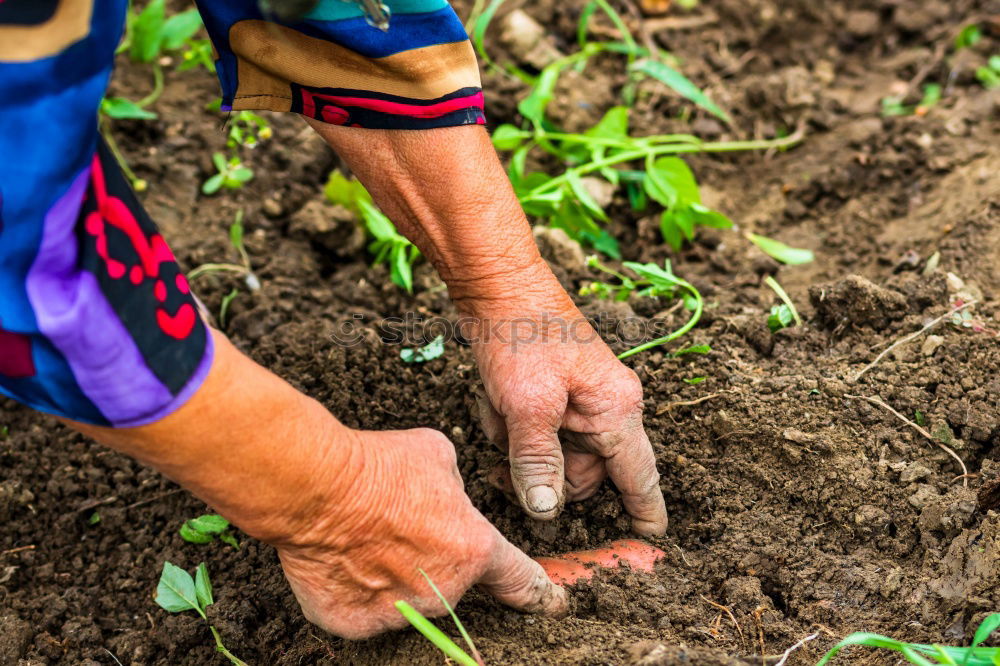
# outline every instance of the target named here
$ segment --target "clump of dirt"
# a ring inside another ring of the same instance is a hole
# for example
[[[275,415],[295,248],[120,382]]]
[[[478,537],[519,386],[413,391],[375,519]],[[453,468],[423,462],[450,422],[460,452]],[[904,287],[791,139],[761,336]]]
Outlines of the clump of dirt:
[[[1000,349],[996,335],[1000,209],[997,95],[980,87],[970,71],[1000,45],[992,23],[965,61],[946,52],[953,33],[973,18],[997,13],[985,2],[776,3],[710,0],[694,9],[695,28],[662,29],[649,36],[683,60],[683,70],[734,115],[727,127],[660,86],[641,85],[631,121],[641,133],[695,132],[710,139],[764,137],[801,126],[809,129],[805,147],[773,155],[691,156],[706,202],[728,213],[740,227],[817,251],[813,264],[781,268],[733,232],[706,232],[679,254],[660,243],[655,219],[637,218],[618,200],[611,228],[628,259],[663,262],[700,288],[709,304],[702,321],[683,343],[710,343],[710,354],[675,357],[662,348],[628,360],[645,384],[647,423],[672,521],[667,535],[653,542],[668,553],[651,576],[621,568],[571,588],[575,611],[563,621],[523,616],[473,590],[457,609],[489,664],[772,664],[801,638],[819,634],[790,655],[787,665],[813,664],[839,637],[860,629],[922,642],[966,643],[985,614],[1000,609],[1000,513],[997,487],[1000,434]],[[409,312],[422,315],[401,331],[410,342],[457,316],[433,271],[420,264],[413,297],[392,286],[384,267],[370,268],[363,241],[346,215],[322,202],[322,183],[337,158],[295,118],[274,117],[275,135],[248,158],[257,175],[246,188],[215,198],[198,192],[226,138],[216,115],[191,111],[191,99],[212,99],[216,86],[205,73],[169,70],[157,121],[117,123],[116,132],[137,173],[151,184],[144,201],[185,266],[236,259],[225,232],[238,208],[246,211],[246,243],[262,288],[251,293],[235,278],[212,274],[194,285],[212,313],[235,286],[225,332],[252,357],[321,401],[349,425],[375,428],[435,427],[453,439],[472,502],[513,542],[535,556],[595,546],[627,535],[628,522],[614,488],[608,486],[548,524],[530,521],[484,478],[499,456],[487,443],[474,417],[475,366],[469,349],[451,342],[444,357],[416,367],[402,363],[386,328]],[[182,522],[208,508],[156,474],[10,402],[0,402],[0,421],[10,432],[0,443],[0,664],[109,664],[176,664],[221,663],[201,618],[163,613],[150,599],[164,559],[189,568],[207,560],[218,599],[210,614],[232,652],[253,664],[441,664],[441,654],[411,631],[357,643],[330,638],[304,621],[270,548],[242,537],[242,547],[187,545],[176,533]],[[588,84],[563,90],[558,113],[583,126],[597,119],[627,81],[622,61],[610,56],[587,67]],[[957,277],[980,296],[967,325],[947,319],[936,327],[934,345],[918,340],[897,348],[854,384],[848,380],[890,344],[949,310]],[[687,315],[642,298],[618,304],[577,299],[587,313],[604,312],[610,342],[624,349],[616,323],[654,317],[672,323]],[[945,99],[922,116],[879,118],[881,96],[928,81],[948,84]],[[538,244],[571,294],[594,276],[558,232],[539,231]],[[582,4],[541,2],[523,10],[551,32],[550,47],[571,51]],[[775,274],[805,316],[806,324],[771,333],[764,322],[776,299],[761,277]],[[487,102],[493,123],[513,121],[522,83],[487,71]],[[958,453],[972,474],[969,478],[938,446],[879,406],[851,396],[878,397]],[[149,86],[148,72],[123,61],[112,91],[136,97]],[[843,663],[895,664],[891,657],[857,649]],[[487,40],[500,60],[517,58]],[[337,343],[351,332],[356,344]]]

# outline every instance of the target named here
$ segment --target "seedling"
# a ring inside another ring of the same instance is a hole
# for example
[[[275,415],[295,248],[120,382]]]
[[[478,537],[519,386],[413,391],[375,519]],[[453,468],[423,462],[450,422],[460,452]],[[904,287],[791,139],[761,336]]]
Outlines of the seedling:
[[[960,647],[907,643],[873,633],[857,632],[850,635],[836,645],[818,662],[816,666],[824,666],[834,658],[844,647],[856,645],[887,649],[899,652],[909,663],[921,666],[945,665],[950,666],[995,666],[1000,664],[1000,647],[980,647],[1000,625],[1000,613],[988,615],[976,630],[971,647]]]
[[[700,292],[691,284],[673,274],[669,260],[665,260],[663,268],[651,263],[623,262],[624,267],[638,275],[638,278],[632,278],[603,264],[594,256],[590,256],[587,263],[589,267],[596,268],[617,278],[621,283],[617,285],[600,282],[591,283],[582,288],[580,293],[584,295],[593,294],[600,298],[612,298],[625,301],[632,292],[641,297],[665,297],[671,299],[680,297],[684,299],[684,305],[692,314],[684,325],[667,335],[639,345],[619,354],[618,358],[623,359],[654,347],[667,343],[684,335],[696,325],[702,314],[704,303]]]
[[[405,348],[400,351],[400,356],[404,363],[421,363],[438,358],[444,354],[444,335],[439,335],[426,345],[418,348]]]
[[[154,601],[162,608],[171,613],[177,613],[194,610],[208,623],[206,608],[214,603],[210,579],[205,563],[198,564],[194,578],[185,570],[165,560]],[[216,650],[222,654],[235,666],[249,666],[234,655],[223,645],[220,634],[215,627],[209,624],[209,628],[216,642]]]
[[[699,384],[708,378],[704,376],[697,376],[699,377],[685,378],[681,380],[691,385],[695,385]]]
[[[638,46],[620,17],[605,0],[594,0],[584,8],[578,30],[580,50],[548,64],[536,78],[509,66],[506,70],[532,85],[531,91],[517,106],[525,122],[524,126],[502,125],[492,135],[497,150],[512,151],[509,174],[520,202],[528,214],[545,220],[548,225],[564,229],[569,236],[614,258],[620,258],[617,242],[599,224],[609,218],[583,181],[584,176],[600,177],[624,191],[634,211],[645,210],[650,199],[662,206],[661,229],[665,241],[676,250],[694,237],[696,227],[730,228],[733,224],[727,217],[702,205],[696,180],[687,165],[675,155],[696,152],[719,152],[787,147],[801,140],[800,134],[770,141],[704,143],[692,135],[629,136],[627,106],[613,106],[595,126],[580,134],[560,132],[545,114],[561,75],[568,68],[582,69],[589,59],[599,54],[621,54],[627,56],[630,75],[639,78],[654,78],[728,123],[728,116],[680,72],[664,62],[667,55]],[[608,15],[623,37],[619,42],[596,42],[587,40],[587,21],[599,10]],[[549,153],[570,168],[555,176],[541,172],[526,173],[527,156],[536,149]],[[494,0],[478,17],[473,30],[473,41],[486,63],[493,63],[483,46],[485,30],[504,0]],[[634,86],[625,86],[625,103],[630,103]]]
[[[405,601],[401,600],[395,602],[395,607],[405,619],[436,647],[449,659],[453,660],[462,666],[483,666],[483,660],[465,628],[448,602],[430,578],[422,569],[418,569],[449,613],[452,619],[470,650],[473,656],[469,655],[450,638],[442,632],[418,611]]]
[[[340,171],[332,171],[324,190],[329,201],[343,206],[354,213],[362,222],[366,230],[373,240],[367,248],[374,256],[373,265],[384,264],[389,265],[391,281],[408,292],[413,293],[412,267],[420,254],[418,249],[406,238],[399,233],[391,221],[376,206],[364,186],[357,179],[345,177]]]
[[[882,116],[892,116],[925,115],[929,109],[940,101],[942,94],[942,86],[935,83],[928,83],[923,86],[923,96],[916,106],[904,105],[904,98],[896,96],[889,96],[882,99]]]
[[[206,514],[184,522],[179,530],[179,535],[188,543],[203,544],[210,543],[217,539],[239,550],[240,545],[230,530],[230,522],[218,514]]]
[[[768,327],[772,333],[782,329],[794,325],[802,325],[802,321],[794,304],[782,286],[771,276],[767,276],[764,281],[778,296],[784,303],[772,307],[767,322]]]
[[[198,39],[190,38],[185,41],[185,49],[182,55],[181,61],[177,68],[180,71],[186,71],[196,68],[200,65],[210,72],[215,73],[216,69],[212,49],[211,41],[207,39]]]
[[[956,51],[973,46],[981,40],[982,34],[982,30],[978,24],[974,23],[964,26],[955,39],[954,47]]]
[[[985,88],[992,89],[1000,87],[1000,55],[994,55],[989,58],[987,65],[977,68],[975,75]]]
[[[217,170],[216,174],[210,177],[202,186],[202,192],[207,195],[215,194],[221,189],[239,189],[253,178],[254,174],[251,169],[243,165],[238,156],[232,156],[228,160],[222,152],[214,152],[213,157],[213,163]]]
[[[260,280],[253,272],[249,257],[243,242],[244,234],[243,220],[244,216],[243,209],[237,211],[229,230],[229,237],[231,245],[236,249],[242,262],[241,264],[223,263],[209,263],[200,265],[187,274],[187,279],[191,282],[206,274],[218,272],[229,272],[243,275],[248,288],[252,291],[260,290]]]
[[[273,133],[267,120],[261,116],[250,111],[241,111],[232,116],[227,143],[229,148],[235,151],[239,146],[254,148],[261,141],[269,139]]]

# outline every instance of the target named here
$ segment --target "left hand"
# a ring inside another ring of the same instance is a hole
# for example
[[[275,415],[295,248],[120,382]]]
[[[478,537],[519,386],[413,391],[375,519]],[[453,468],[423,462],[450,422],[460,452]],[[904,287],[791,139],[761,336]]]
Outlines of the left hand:
[[[488,321],[495,334],[479,335],[474,347],[486,394],[479,399],[481,422],[489,440],[509,454],[510,468],[497,474],[502,485],[512,489],[523,507],[534,519],[549,520],[558,515],[566,501],[577,501],[592,496],[608,475],[621,493],[635,533],[648,536],[664,534],[668,520],[652,448],[642,424],[643,408],[641,384],[636,374],[619,361],[578,310],[571,306],[560,316],[533,316]]]

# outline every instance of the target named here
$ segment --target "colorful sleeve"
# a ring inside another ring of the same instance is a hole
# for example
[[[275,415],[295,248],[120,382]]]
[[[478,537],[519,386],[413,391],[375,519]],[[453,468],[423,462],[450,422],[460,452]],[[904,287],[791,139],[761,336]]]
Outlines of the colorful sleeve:
[[[143,210],[110,153],[99,143],[96,113],[108,82],[126,11],[126,0],[1,0],[0,5],[0,392],[39,410],[93,424],[118,427],[142,425],[163,417],[182,405],[201,384],[212,361],[211,338],[184,277],[162,237]]]
[[[258,0],[198,0],[198,5],[217,52],[217,70],[222,88],[224,109],[290,111],[332,124],[381,129],[418,129],[485,123],[478,65],[465,29],[446,0],[387,0],[388,25],[377,26],[363,7],[377,0],[321,0],[301,21],[285,24],[261,14]]]

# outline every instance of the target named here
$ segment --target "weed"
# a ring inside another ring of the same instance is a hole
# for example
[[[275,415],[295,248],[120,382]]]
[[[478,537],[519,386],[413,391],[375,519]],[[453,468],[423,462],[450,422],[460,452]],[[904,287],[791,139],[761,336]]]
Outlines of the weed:
[[[816,665],[823,666],[836,656],[839,651],[845,647],[855,645],[881,648],[899,652],[908,662],[922,666],[931,666],[935,664],[953,666],[994,666],[1000,663],[1000,647],[980,647],[1000,625],[1000,613],[995,613],[986,617],[975,633],[972,645],[968,647],[960,647],[907,643],[876,634],[864,632],[853,633],[834,646]]]
[[[462,666],[483,666],[483,661],[471,638],[451,606],[427,574],[422,569],[418,569],[428,583],[435,594],[445,607],[473,655],[468,654],[446,635],[442,632],[418,611],[405,601],[400,600],[395,603],[395,607],[406,620],[442,652],[448,659],[453,660]]]
[[[421,363],[438,358],[444,354],[444,335],[439,335],[426,345],[419,348],[405,348],[400,351],[400,356],[404,363]]]
[[[231,273],[242,275],[249,290],[253,292],[259,290],[261,286],[259,279],[253,271],[248,254],[244,245],[243,210],[239,208],[229,229],[229,238],[231,244],[240,256],[241,264],[225,263],[209,263],[203,264],[190,271],[187,275],[188,282],[192,282],[205,275],[213,273]],[[224,329],[226,324],[228,312],[232,302],[238,295],[238,290],[234,288],[223,298],[220,306],[219,319],[220,327]]]
[[[202,563],[198,565],[194,578],[185,570],[165,560],[154,600],[159,606],[171,613],[177,613],[194,610],[207,622],[206,608],[214,603],[212,588],[206,565]],[[209,628],[216,642],[216,650],[222,654],[235,666],[247,666],[247,664],[231,653],[223,644],[219,632],[209,623]]]
[[[787,293],[779,283],[770,275],[765,278],[765,282],[775,293],[782,300],[782,304],[773,306],[768,317],[767,322],[768,327],[772,333],[785,328],[795,325],[802,325],[802,321],[796,308]]]
[[[531,84],[531,91],[517,106],[526,126],[502,125],[492,134],[496,149],[512,152],[508,173],[520,202],[528,214],[545,220],[551,226],[564,229],[572,238],[615,258],[620,258],[617,242],[598,223],[608,220],[606,213],[589,190],[583,176],[602,177],[614,187],[624,189],[634,211],[645,210],[650,199],[663,207],[660,226],[665,241],[676,250],[694,237],[695,227],[731,228],[732,223],[727,217],[702,205],[696,179],[678,154],[697,152],[719,152],[775,148],[793,145],[802,138],[798,135],[770,141],[704,143],[692,135],[681,134],[640,137],[629,136],[627,106],[613,106],[595,126],[580,134],[560,132],[545,114],[562,73],[570,68],[582,69],[589,59],[601,53],[627,55],[629,73],[637,79],[654,78],[728,123],[728,115],[682,74],[664,62],[667,54],[653,53],[637,44],[618,15],[605,0],[594,0],[583,9],[578,31],[580,50],[548,64],[535,78],[513,68],[507,70]],[[623,37],[619,42],[596,42],[587,40],[587,22],[599,9],[609,16]],[[527,158],[535,148],[550,154],[570,167],[556,177],[542,172],[526,173]],[[503,0],[493,0],[476,21],[472,39],[484,60],[496,66],[482,47],[486,29]],[[629,103],[633,86],[626,86],[623,94]]]
[[[203,183],[201,190],[206,195],[214,194],[223,188],[230,189],[238,189],[251,180],[254,175],[251,169],[243,165],[238,156],[232,156],[228,160],[222,152],[214,152],[212,160],[218,172]]]
[[[975,75],[985,88],[992,89],[1000,87],[1000,55],[993,55],[988,60],[987,65],[977,68]]]
[[[412,294],[413,288],[412,268],[419,255],[419,250],[406,238],[399,233],[391,221],[375,206],[370,195],[362,184],[354,178],[349,179],[338,171],[332,171],[324,190],[327,198],[332,203],[341,205],[354,213],[362,222],[367,232],[373,239],[367,248],[374,256],[373,265],[385,263],[389,266],[391,281]]]
[[[231,531],[229,521],[217,514],[206,514],[184,522],[179,530],[179,534],[186,542],[198,544],[207,544],[217,539],[239,550],[240,545]]]
[[[634,292],[641,297],[664,297],[672,299],[679,297],[684,298],[684,305],[692,314],[684,325],[669,334],[629,349],[617,356],[620,360],[654,347],[667,343],[684,335],[694,327],[700,318],[704,307],[704,301],[699,291],[691,284],[673,274],[669,260],[665,260],[663,268],[651,263],[623,262],[624,267],[640,277],[632,278],[601,263],[595,256],[590,256],[587,263],[589,267],[596,268],[617,278],[621,284],[614,285],[602,282],[593,282],[583,287],[580,291],[581,295],[593,294],[600,298],[613,298],[620,301],[625,300]]]
[[[200,65],[210,72],[215,73],[216,69],[213,54],[211,41],[207,39],[199,39],[189,38],[185,43],[185,49],[182,55],[182,59],[177,68],[180,71],[186,71],[196,68]]]
[[[269,139],[273,133],[267,120],[261,116],[250,111],[238,111],[231,119],[227,142],[227,146],[234,150],[241,146],[249,148],[254,148],[261,141]]]

